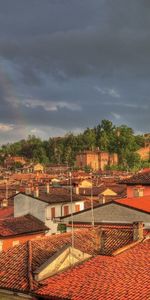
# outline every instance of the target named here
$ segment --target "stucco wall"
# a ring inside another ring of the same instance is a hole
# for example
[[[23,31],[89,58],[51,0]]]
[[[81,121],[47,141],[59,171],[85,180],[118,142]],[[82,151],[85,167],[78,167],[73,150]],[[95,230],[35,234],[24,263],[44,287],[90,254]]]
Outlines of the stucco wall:
[[[55,217],[63,216],[64,214],[64,206],[68,205],[69,209],[69,215],[71,212],[71,205],[70,201],[69,203],[49,204],[39,200],[27,195],[21,194],[19,194],[14,197],[14,216],[17,217],[22,216],[27,214],[31,214],[32,215],[45,223],[46,226],[50,228],[50,233],[56,233],[57,231],[57,224],[53,222],[51,214],[51,208],[55,206]],[[72,207],[74,213],[75,211],[75,205],[78,204],[80,205],[80,210],[84,210],[84,204],[83,200],[78,202],[73,202],[73,206]]]
[[[150,223],[150,214],[147,214],[143,212],[137,211],[136,210],[121,206],[121,205],[110,203],[110,204],[99,207],[94,209],[94,218],[95,222],[120,222],[124,223],[129,222],[131,223],[135,221],[143,221],[146,223]],[[91,210],[89,210],[85,212],[81,212],[80,214],[74,215],[74,222],[91,222],[92,219],[91,214]],[[63,220],[66,222],[71,221],[71,218],[70,217]]]
[[[139,186],[138,184],[137,186],[135,185],[131,186],[127,186],[127,196],[128,198],[133,197],[135,197],[134,192],[135,189],[139,187]],[[143,186],[141,185],[140,187],[143,188],[143,196],[150,196],[150,186]]]
[[[17,236],[12,238],[8,238],[6,239],[0,240],[0,251],[6,251],[10,248],[14,246],[14,242],[19,243],[17,244],[21,244],[27,241],[36,239],[44,237],[46,235],[43,233],[39,233],[37,234],[33,234],[27,235],[29,234],[22,236]]]
[[[45,208],[47,205],[46,203],[38,200],[29,196],[21,194],[19,194],[14,197],[14,217],[17,217],[25,215],[30,213],[30,214],[44,222],[45,222]]]

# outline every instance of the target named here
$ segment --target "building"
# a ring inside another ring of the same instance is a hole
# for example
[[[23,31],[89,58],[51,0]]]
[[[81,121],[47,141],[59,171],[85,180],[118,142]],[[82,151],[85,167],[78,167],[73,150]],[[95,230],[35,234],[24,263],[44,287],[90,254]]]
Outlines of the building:
[[[50,236],[45,238],[27,242],[0,254],[0,264],[1,268],[0,275],[0,295],[8,295],[12,300],[15,294],[15,300],[24,299],[38,299],[73,300],[77,299],[90,300],[109,299],[114,300],[131,299],[129,300],[146,299],[150,299],[150,292],[149,288],[150,282],[150,275],[149,271],[150,259],[150,239],[148,234],[144,229],[142,223],[134,223],[133,225],[127,226],[101,227],[89,230],[89,229],[74,231],[74,245],[72,242],[72,237],[71,233],[67,233],[60,235]]]
[[[18,193],[14,198],[14,216],[17,217],[25,215],[30,214],[35,217],[42,221],[47,226],[50,228],[50,233],[57,233],[57,223],[54,222],[54,218],[67,215],[73,212],[79,211],[84,209],[84,201],[82,197],[73,193],[71,194],[70,189],[60,188],[53,188],[46,185],[46,191],[40,190],[37,186],[32,193],[30,186],[26,192],[27,193]],[[72,203],[70,202],[72,197]]]
[[[128,198],[120,199],[110,202],[101,205],[101,204],[93,208],[93,218],[92,215],[91,208],[86,209],[83,211],[74,213],[73,216],[74,224],[90,224],[94,221],[95,224],[110,223],[110,224],[115,223],[115,224],[122,223],[132,223],[138,221],[142,221],[149,226],[150,224],[150,196],[144,196],[146,197],[132,198]],[[70,224],[72,219],[73,218],[69,215],[65,216],[58,219],[61,223]]]
[[[93,183],[96,184],[96,182],[88,180],[84,180],[80,182],[74,182],[74,191],[75,193],[80,195],[86,197],[86,200],[89,200],[90,203],[91,201],[91,197],[92,197],[94,205],[97,204],[102,204],[120,198],[125,198],[126,196],[126,185],[122,185],[115,183],[111,184],[113,183],[107,184],[109,183],[100,183],[98,186],[94,185],[93,184]],[[88,201],[85,201],[86,205],[88,203]],[[86,206],[84,207],[87,208]]]
[[[18,163],[19,164],[23,166],[27,161],[24,157],[19,156],[15,156],[11,157],[13,156],[8,156],[4,161],[4,166],[7,168],[9,168],[13,166]]]
[[[145,169],[147,170],[140,171],[140,172],[136,174],[131,177],[121,181],[120,183],[122,184],[126,184],[127,186],[127,197],[132,198],[130,197],[135,197],[150,196],[150,169]]]
[[[14,217],[9,218],[0,220],[0,251],[5,251],[14,246],[25,242],[29,240],[40,238],[46,234],[49,230],[49,228],[44,225],[44,223],[34,217],[30,215],[25,215],[27,216],[18,217],[14,218]]]
[[[136,153],[138,153],[139,154],[141,159],[144,160],[150,160],[150,146],[145,146],[147,147],[143,147],[136,151]]]
[[[145,135],[144,133],[145,146],[146,147],[150,147],[150,133],[146,133]]]
[[[136,151],[140,156],[141,159],[144,160],[150,160],[150,133],[145,133],[143,137],[144,137],[144,147],[143,147]]]
[[[107,152],[103,152],[98,149],[94,151],[84,151],[76,155],[76,166],[79,168],[89,167],[95,171],[100,170],[104,170],[106,166],[117,165],[118,163],[118,157],[116,153],[110,154]]]
[[[26,174],[31,173],[43,173],[44,171],[44,166],[40,163],[32,163],[28,164],[24,165],[24,166],[21,170],[21,172]]]
[[[70,167],[64,164],[49,164],[45,166],[45,169],[46,173],[53,174],[57,175],[55,174],[62,175],[60,174],[65,173],[69,171],[70,169]]]

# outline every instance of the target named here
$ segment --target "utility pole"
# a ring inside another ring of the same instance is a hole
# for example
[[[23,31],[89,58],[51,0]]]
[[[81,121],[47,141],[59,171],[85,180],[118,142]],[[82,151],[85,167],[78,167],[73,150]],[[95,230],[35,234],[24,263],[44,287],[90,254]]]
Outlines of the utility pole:
[[[71,207],[71,224],[72,238],[72,248],[74,248],[74,230],[73,215],[73,200],[72,185],[72,174],[73,173],[69,172],[69,177],[70,181],[69,179],[70,185],[70,193]]]

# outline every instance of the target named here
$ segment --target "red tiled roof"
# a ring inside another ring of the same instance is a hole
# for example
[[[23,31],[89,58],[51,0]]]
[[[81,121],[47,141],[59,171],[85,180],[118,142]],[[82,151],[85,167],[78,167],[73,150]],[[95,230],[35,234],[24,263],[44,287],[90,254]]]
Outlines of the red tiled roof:
[[[7,218],[9,219],[0,220],[0,237],[3,237],[14,236],[26,233],[30,234],[31,233],[44,231],[49,230],[47,226],[41,221],[34,217],[30,215],[26,215],[26,216]]]
[[[50,191],[47,195],[47,193],[40,190],[39,191],[39,196],[37,198],[42,201],[49,203],[56,203],[69,202],[71,201],[70,190],[66,188],[54,188],[50,187]],[[76,195],[75,193],[72,193],[72,201],[83,201],[83,199],[80,195]],[[27,195],[33,197],[35,197],[32,195]]]
[[[37,287],[37,283],[33,280],[32,281],[33,272],[45,262],[60,249],[65,245],[70,244],[71,246],[71,233],[60,234],[62,235],[48,236],[41,239],[26,242],[26,243],[14,247],[5,252],[0,253],[0,288],[10,289],[20,291],[24,291],[28,292],[32,286]],[[75,247],[81,250],[90,254],[94,255],[95,251],[95,235],[93,231],[85,230],[76,232],[75,233]]]
[[[121,181],[121,183],[129,185],[141,184],[142,186],[142,184],[145,185],[150,185],[150,170],[148,169],[147,171],[141,172],[138,173],[127,179]]]
[[[44,237],[44,238],[32,241],[29,241],[21,245],[13,247],[6,252],[2,252],[0,255],[0,270],[1,274],[0,279],[0,288],[4,288],[11,289],[19,291],[29,291],[30,289],[34,289],[38,287],[38,284],[33,278],[34,271],[38,268],[64,246],[70,244],[71,246],[71,233],[66,233],[64,234]],[[97,254],[97,247],[96,233],[97,229],[91,230],[86,229],[82,230],[75,231],[74,236],[74,247],[93,256]],[[116,241],[114,242],[113,232],[117,232],[116,229],[109,231],[105,237],[105,253],[106,251],[106,246],[110,253],[119,247],[128,244],[131,240],[131,235],[126,233],[130,231],[127,227],[127,230],[124,235],[124,230],[118,230],[118,234],[115,233],[115,237]],[[121,244],[120,241],[120,235],[121,237]]]
[[[119,199],[115,200],[115,202],[126,205],[130,207],[131,207],[142,210],[142,211],[150,213],[150,196],[145,196],[141,197],[127,198]]]
[[[111,185],[113,184],[104,184],[98,187],[96,186],[93,186],[92,191],[92,195],[95,196],[101,195],[102,193],[108,189],[112,190],[114,192],[119,196],[120,195],[122,195],[123,198],[124,194],[126,197],[126,185],[115,184]],[[80,186],[79,190],[79,194],[81,195],[90,196],[91,194],[91,188],[86,188],[82,187],[82,189]]]
[[[9,217],[13,216],[14,210],[14,208],[12,207],[8,207],[4,208],[1,208],[0,211],[0,219],[5,219]]]
[[[71,269],[47,279],[42,282],[43,286],[35,292],[37,293],[35,294],[42,295],[47,299],[51,299],[51,297],[62,297],[63,299],[80,300],[126,300],[124,299],[135,300],[141,299],[146,300],[150,299],[150,274],[149,270],[150,266],[150,240],[143,242],[119,255],[114,257],[102,256],[98,256]]]
[[[131,224],[117,224],[111,223],[105,224],[107,223],[101,223],[101,228],[106,229],[131,229],[133,228],[133,225]],[[93,228],[93,226],[90,224],[86,224],[80,223],[82,224],[78,223],[74,223],[73,227],[76,228]],[[71,227],[73,226],[69,223],[70,224],[66,224],[67,227]],[[100,223],[98,226],[97,223],[94,227],[100,227]]]
[[[51,175],[43,173],[33,174],[35,173],[24,174],[26,173],[15,173],[10,176],[10,180],[17,180],[15,181],[19,180],[17,181],[22,180],[20,181],[24,180],[26,181],[34,179],[51,179]]]

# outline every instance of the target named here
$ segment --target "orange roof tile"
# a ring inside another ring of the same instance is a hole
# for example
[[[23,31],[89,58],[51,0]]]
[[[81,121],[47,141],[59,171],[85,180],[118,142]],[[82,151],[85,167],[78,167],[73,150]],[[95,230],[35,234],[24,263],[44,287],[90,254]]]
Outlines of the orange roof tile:
[[[150,213],[150,196],[142,196],[144,197],[139,197],[127,198],[119,199],[115,200],[115,202],[134,208]]]
[[[66,233],[64,234],[44,237],[44,238],[27,242],[18,246],[13,247],[6,252],[0,253],[0,272],[3,272],[0,275],[0,288],[10,289],[11,290],[24,291],[28,292],[31,288],[31,285],[37,288],[37,282],[33,278],[33,272],[45,262],[60,249],[65,245],[70,244],[71,246],[71,233]],[[82,231],[75,232],[75,247],[84,252],[94,255],[95,251],[95,235],[93,231],[86,230]]]
[[[12,207],[8,207],[4,208],[1,208],[0,211],[0,219],[5,219],[9,217],[13,216],[14,210],[14,208]]]
[[[13,217],[2,220],[0,220],[0,237],[2,238],[19,235],[25,234],[31,234],[37,232],[44,232],[50,229],[44,224],[44,223],[33,216],[29,215],[17,217]]]
[[[123,180],[119,183],[121,183],[129,185],[138,185],[136,184],[150,185],[150,169],[147,169],[147,170],[143,172],[139,172],[131,177]]]
[[[2,252],[0,255],[0,263],[2,275],[1,273],[0,278],[0,288],[10,289],[19,291],[23,291],[27,292],[32,289],[36,289],[38,287],[38,283],[33,279],[34,272],[38,268],[44,263],[65,245],[71,245],[71,233],[66,233],[64,234],[44,237],[44,238],[27,242],[18,246],[13,247],[6,252]],[[96,229],[91,230],[85,229],[81,230],[75,231],[74,236],[74,247],[93,256],[97,255],[97,250]],[[124,232],[125,229],[119,229],[117,235],[116,229],[111,228],[111,230],[108,230],[104,240],[105,244],[105,254],[110,253],[118,248],[131,242],[132,238],[131,236],[132,234],[131,229],[129,232],[129,228]]]
[[[36,294],[42,296],[47,299],[59,299],[59,298],[75,300],[117,300],[123,300],[127,299],[134,300],[143,299],[147,300],[150,299],[150,274],[149,270],[150,264],[150,240],[141,243],[121,254],[115,257],[102,256],[98,256],[71,269],[47,279],[42,282],[43,286],[35,292]]]

